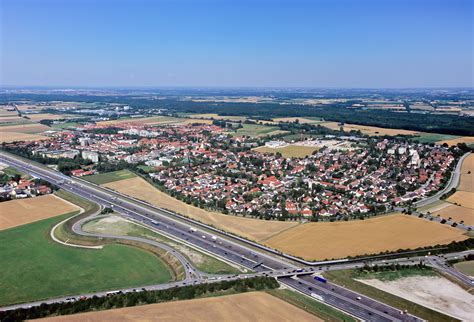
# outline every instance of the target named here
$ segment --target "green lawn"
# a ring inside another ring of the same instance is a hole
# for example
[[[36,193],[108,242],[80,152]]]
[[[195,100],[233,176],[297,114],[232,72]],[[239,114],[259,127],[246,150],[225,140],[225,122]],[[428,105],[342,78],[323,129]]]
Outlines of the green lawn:
[[[368,272],[364,273],[360,273],[354,276],[355,278],[364,279],[378,279],[382,281],[393,281],[402,278],[416,276],[438,276],[433,270],[426,268],[428,269],[406,268],[408,269],[403,269],[392,271]]]
[[[16,303],[39,300],[51,297],[120,288],[170,282],[174,276],[166,264],[149,252],[128,246],[120,245],[109,245],[100,250],[79,249],[60,245],[49,239],[49,230],[55,224],[71,215],[68,214],[56,217],[2,231],[0,231],[0,253],[1,263],[0,286],[0,306]]]
[[[277,297],[282,299],[289,303],[294,305],[304,310],[317,316],[325,321],[357,321],[357,319],[329,306],[308,297],[302,294],[291,290],[285,289],[268,290],[267,292],[270,294]]]
[[[6,174],[10,176],[20,175],[21,177],[25,177],[29,176],[25,173],[20,171],[15,168],[9,166],[9,167],[4,168],[2,171]]]
[[[203,272],[211,274],[236,274],[241,273],[238,269],[231,266],[226,263],[187,246],[183,244],[170,239],[165,236],[146,228],[127,221],[113,219],[115,218],[119,219],[119,217],[113,216],[102,218],[89,221],[83,225],[83,229],[88,232],[105,233],[116,235],[140,237],[159,241],[172,247],[181,253],[198,269]]]
[[[362,277],[353,270],[338,270],[336,271],[328,271],[322,274],[330,281],[365,295],[374,299],[392,306],[401,310],[407,310],[408,312],[428,321],[458,321],[458,320],[407,300],[383,291],[374,287],[367,285],[353,279]]]
[[[75,122],[66,122],[64,123],[53,124],[52,123],[51,128],[56,129],[62,129],[70,127],[75,127],[79,125],[79,123]]]
[[[257,137],[261,136],[277,134],[282,133],[286,133],[288,132],[281,131],[280,132],[279,127],[254,124],[242,124],[243,127],[234,132],[230,133],[234,136],[244,136]]]
[[[465,261],[454,264],[454,267],[461,272],[465,274],[470,276],[474,276],[474,260],[470,260],[472,261]]]
[[[422,133],[421,135],[413,138],[410,140],[415,140],[421,143],[434,143],[438,141],[448,140],[453,139],[459,138],[459,136],[445,134],[429,133]]]
[[[118,170],[120,171],[109,172],[95,175],[87,176],[83,177],[83,179],[96,184],[103,184],[107,183],[121,180],[135,177],[136,175],[128,170]]]

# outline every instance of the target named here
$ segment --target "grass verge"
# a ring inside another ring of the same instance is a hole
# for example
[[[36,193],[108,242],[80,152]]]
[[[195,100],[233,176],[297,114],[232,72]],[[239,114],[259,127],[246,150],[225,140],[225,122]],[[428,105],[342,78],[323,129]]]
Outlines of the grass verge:
[[[353,322],[357,321],[357,319],[329,306],[315,300],[311,299],[304,295],[297,292],[285,289],[276,289],[272,290],[268,290],[267,292],[272,295],[281,299],[306,311],[328,322],[339,321],[349,321]]]
[[[163,283],[173,280],[173,274],[167,266],[155,256],[149,252],[129,246],[119,245],[109,245],[100,250],[96,250],[67,247],[54,242],[49,239],[49,231],[56,223],[69,217],[75,213],[70,213],[64,215],[9,229],[0,232],[0,256],[2,260],[2,274],[0,274],[0,305],[7,305],[16,303],[40,300],[46,298],[91,292],[126,287]]]

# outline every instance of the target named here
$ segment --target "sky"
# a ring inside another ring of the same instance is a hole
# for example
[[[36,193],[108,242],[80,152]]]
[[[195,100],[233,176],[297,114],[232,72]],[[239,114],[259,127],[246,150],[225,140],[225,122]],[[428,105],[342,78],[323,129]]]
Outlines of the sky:
[[[110,0],[0,0],[0,47],[0,86],[127,87],[196,86],[235,87],[315,87],[368,88],[451,87],[473,87],[474,64],[473,51],[473,0],[351,0],[300,1],[256,0],[252,1],[196,0],[192,1]]]

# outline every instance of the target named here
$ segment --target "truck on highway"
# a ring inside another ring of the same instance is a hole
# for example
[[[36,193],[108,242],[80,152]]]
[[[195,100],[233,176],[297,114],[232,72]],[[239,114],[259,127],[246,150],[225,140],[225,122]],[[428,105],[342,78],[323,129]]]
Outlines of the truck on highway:
[[[322,302],[324,302],[324,301],[323,297],[315,293],[311,293],[311,297],[312,297]]]
[[[211,237],[214,242],[218,239],[217,238],[216,236],[213,236]]]
[[[324,278],[320,276],[315,276],[314,279],[318,281],[323,283],[327,283],[327,280]]]
[[[198,230],[192,227],[190,227],[189,230],[191,232],[195,232]]]
[[[159,223],[155,220],[151,220],[151,223],[155,225],[159,225]]]

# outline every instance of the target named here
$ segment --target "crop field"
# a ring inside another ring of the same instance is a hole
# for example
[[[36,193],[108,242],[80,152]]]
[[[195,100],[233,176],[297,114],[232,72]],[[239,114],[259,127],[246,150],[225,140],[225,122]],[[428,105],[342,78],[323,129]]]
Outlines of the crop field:
[[[1,132],[24,133],[27,134],[37,134],[50,129],[46,126],[41,124],[32,123],[30,124],[13,125],[9,126],[2,126],[0,129]]]
[[[421,143],[436,143],[440,141],[451,140],[459,138],[459,136],[445,134],[429,133],[419,133],[419,136],[413,138],[412,140],[415,140]]]
[[[447,206],[433,212],[432,211],[432,215],[439,216],[447,220],[451,217],[455,221],[459,223],[460,221],[464,221],[465,224],[469,225],[474,226],[474,209],[470,208],[462,207],[456,205],[452,205],[447,202]]]
[[[447,201],[458,204],[459,205],[467,208],[474,209],[474,192],[464,191],[456,191],[453,195],[448,198]]]
[[[465,137],[460,137],[453,139],[443,140],[438,142],[438,144],[441,144],[446,143],[450,146],[452,145],[456,145],[459,143],[465,143],[469,146],[473,146],[474,144],[474,137],[470,136],[463,136]]]
[[[51,297],[76,294],[113,289],[169,282],[172,278],[172,274],[167,265],[154,255],[146,251],[134,247],[119,245],[109,245],[100,250],[90,249],[82,249],[64,246],[53,242],[49,239],[49,231],[53,225],[67,218],[70,214],[51,218],[6,230],[0,232],[0,257],[2,261],[2,274],[0,274],[0,306],[17,303],[39,300]]]
[[[287,230],[266,240],[266,245],[309,260],[320,260],[379,253],[385,251],[395,251],[399,249],[411,249],[424,246],[449,243],[453,241],[460,241],[468,238],[459,229],[406,215],[395,214],[364,220],[341,222],[331,222],[307,223]]]
[[[26,224],[44,219],[79,210],[79,208],[51,194],[32,198],[12,200],[3,202],[0,203],[0,230],[6,229]]]
[[[472,153],[467,157],[466,157],[462,164],[460,182],[457,188],[457,190],[467,191],[470,192],[474,192],[474,153]]]
[[[474,277],[474,261],[472,260],[470,261],[465,261],[454,264],[454,266],[456,269],[469,276]]]
[[[258,137],[274,135],[280,134],[287,133],[286,131],[281,131],[278,127],[261,125],[255,124],[242,124],[243,127],[235,131],[229,133],[234,136],[241,136]]]
[[[415,135],[419,134],[419,132],[407,130],[399,129],[382,128],[380,127],[366,126],[346,123],[343,127],[345,131],[350,131],[354,130],[356,131],[360,130],[364,134],[373,136],[382,135]],[[339,130],[341,126],[336,122],[324,122],[319,125],[335,130]]]
[[[154,187],[143,179],[138,177],[107,183],[103,185],[120,192],[142,200],[146,200],[152,204],[167,209],[172,210],[189,217],[250,239],[258,241],[272,236],[287,229],[298,225],[297,222],[266,221],[257,219],[239,217],[231,215],[226,215],[215,212],[211,212],[189,205],[170,196]]]
[[[28,141],[43,140],[48,139],[48,137],[36,134],[32,134],[13,132],[5,132],[1,131],[1,126],[0,128],[0,143],[7,143],[19,141]]]
[[[84,231],[117,235],[124,236],[132,236],[141,237],[167,244],[177,250],[185,256],[193,263],[196,268],[203,272],[211,274],[235,274],[240,273],[240,270],[210,256],[179,243],[138,224],[115,215],[112,215],[89,221],[83,227]]]
[[[281,148],[271,148],[263,146],[254,149],[255,151],[263,153],[270,153],[274,154],[278,152],[280,152],[281,153],[283,157],[292,157],[303,158],[310,155],[315,151],[319,150],[319,148],[317,147],[303,146],[293,145],[289,145]]]
[[[242,121],[246,120],[246,117],[242,116],[221,116],[217,114],[213,113],[207,113],[205,114],[182,114],[183,116],[188,117],[194,119],[206,119],[225,120],[238,121]]]
[[[412,276],[408,277],[404,277],[392,280],[368,279],[362,279],[358,281],[376,288],[395,295],[431,309],[454,317],[466,321],[472,319],[472,309],[474,306],[474,296],[470,294],[459,286],[448,280],[439,276]]]
[[[274,118],[273,121],[278,123],[279,122],[286,122],[293,123],[297,121],[297,119],[300,124],[313,124],[320,123],[322,122],[320,118],[310,118],[292,117],[288,117],[284,118]]]
[[[118,171],[110,172],[99,174],[87,176],[84,176],[83,179],[96,184],[103,184],[120,180],[136,177],[134,173],[127,170],[120,170]]]
[[[64,321],[73,322],[86,321],[90,322],[109,321],[125,322],[126,321],[151,321],[160,320],[170,322],[193,321],[197,322],[214,321],[302,321],[323,321],[309,313],[267,293],[261,292],[250,292],[244,293],[214,297],[154,304],[135,307],[115,309],[103,311],[83,313],[74,315],[61,316],[43,319],[43,321],[59,322]]]

